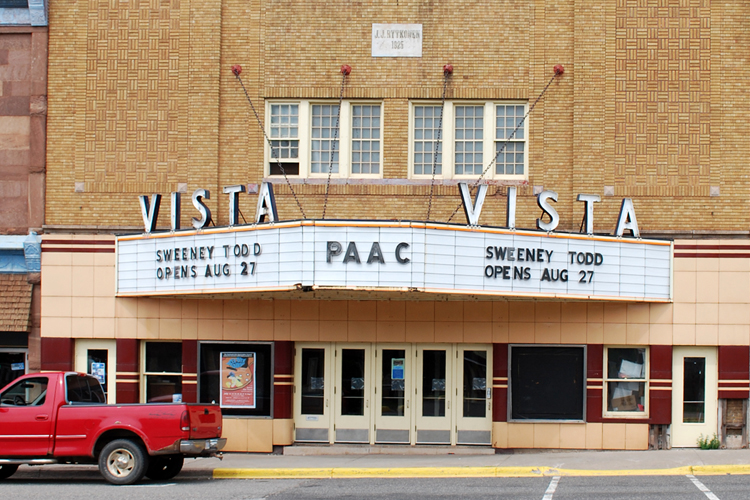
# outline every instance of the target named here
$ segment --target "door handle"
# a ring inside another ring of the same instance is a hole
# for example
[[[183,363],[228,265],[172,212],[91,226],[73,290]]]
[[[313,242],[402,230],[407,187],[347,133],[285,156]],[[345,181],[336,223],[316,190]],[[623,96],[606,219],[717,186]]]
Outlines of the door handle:
[[[408,410],[409,406],[409,400],[406,400],[406,407]]]
[[[449,411],[450,407],[450,401],[447,401],[447,408]]]
[[[328,406],[328,398],[327,400],[326,398],[325,403],[326,409]]]
[[[48,415],[44,414],[40,414],[35,417],[35,420],[40,421],[44,421],[49,419]]]
[[[366,408],[369,408],[369,400],[366,400]]]

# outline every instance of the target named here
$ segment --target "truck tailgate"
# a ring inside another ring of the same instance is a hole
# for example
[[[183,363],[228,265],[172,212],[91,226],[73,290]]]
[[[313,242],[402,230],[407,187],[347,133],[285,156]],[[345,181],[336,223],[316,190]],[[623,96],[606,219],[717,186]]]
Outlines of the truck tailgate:
[[[222,415],[219,407],[215,405],[188,404],[188,408],[190,423],[190,429],[189,433],[190,439],[200,439],[221,437],[222,428]]]

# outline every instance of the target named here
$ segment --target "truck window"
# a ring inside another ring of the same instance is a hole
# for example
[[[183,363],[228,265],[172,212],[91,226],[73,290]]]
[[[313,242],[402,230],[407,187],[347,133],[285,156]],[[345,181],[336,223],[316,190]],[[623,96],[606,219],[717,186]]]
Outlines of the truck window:
[[[16,383],[0,395],[0,405],[19,406],[40,406],[45,404],[48,381],[48,377],[36,377],[22,380]]]
[[[107,402],[100,384],[96,378],[89,376],[85,376],[74,374],[66,376],[67,400],[69,404],[101,404]]]

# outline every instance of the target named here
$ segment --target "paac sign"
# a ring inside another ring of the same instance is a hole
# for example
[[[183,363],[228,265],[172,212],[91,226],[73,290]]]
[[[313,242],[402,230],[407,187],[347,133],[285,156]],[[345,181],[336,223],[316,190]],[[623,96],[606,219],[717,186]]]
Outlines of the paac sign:
[[[486,196],[488,185],[479,185],[474,203],[472,202],[468,185],[464,183],[459,183],[459,189],[468,225],[477,226]],[[274,222],[279,221],[272,185],[265,182],[260,187],[256,211],[255,224],[263,221]],[[540,193],[537,197],[538,206],[549,216],[550,222],[545,222],[540,218],[536,220],[537,228],[551,233],[559,226],[559,216],[550,201],[557,201],[558,197],[556,192],[547,190]],[[622,202],[614,235],[621,238],[627,229],[636,237],[640,236],[632,200],[626,197]],[[146,233],[150,233],[155,231],[160,208],[161,194],[152,194],[151,202],[147,196],[140,196],[139,200]],[[192,224],[195,229],[202,229],[208,227],[212,220],[211,211],[202,200],[210,198],[210,191],[198,188],[192,195],[192,202],[199,214],[200,218],[192,218]],[[238,195],[245,192],[245,186],[241,185],[223,187],[223,192],[229,195],[229,227],[237,225],[239,212]],[[601,201],[600,195],[579,194],[576,200],[585,203],[584,233],[593,234],[593,220],[594,204]],[[516,187],[508,187],[505,228],[516,229],[515,219],[517,192]],[[171,195],[171,231],[180,230],[180,193],[174,191]]]

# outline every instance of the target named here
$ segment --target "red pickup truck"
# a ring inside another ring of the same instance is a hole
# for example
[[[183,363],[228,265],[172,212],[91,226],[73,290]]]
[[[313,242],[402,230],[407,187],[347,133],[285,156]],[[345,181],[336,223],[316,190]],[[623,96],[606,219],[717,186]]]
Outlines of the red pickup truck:
[[[219,407],[214,405],[172,403],[158,404],[106,404],[104,392],[96,377],[74,372],[26,374],[0,390],[0,480],[11,476],[21,464],[35,465],[77,463],[97,463],[102,476],[113,484],[133,484],[145,476],[157,480],[170,479],[180,472],[185,457],[216,456],[226,443],[226,439],[221,437],[222,416]]]

